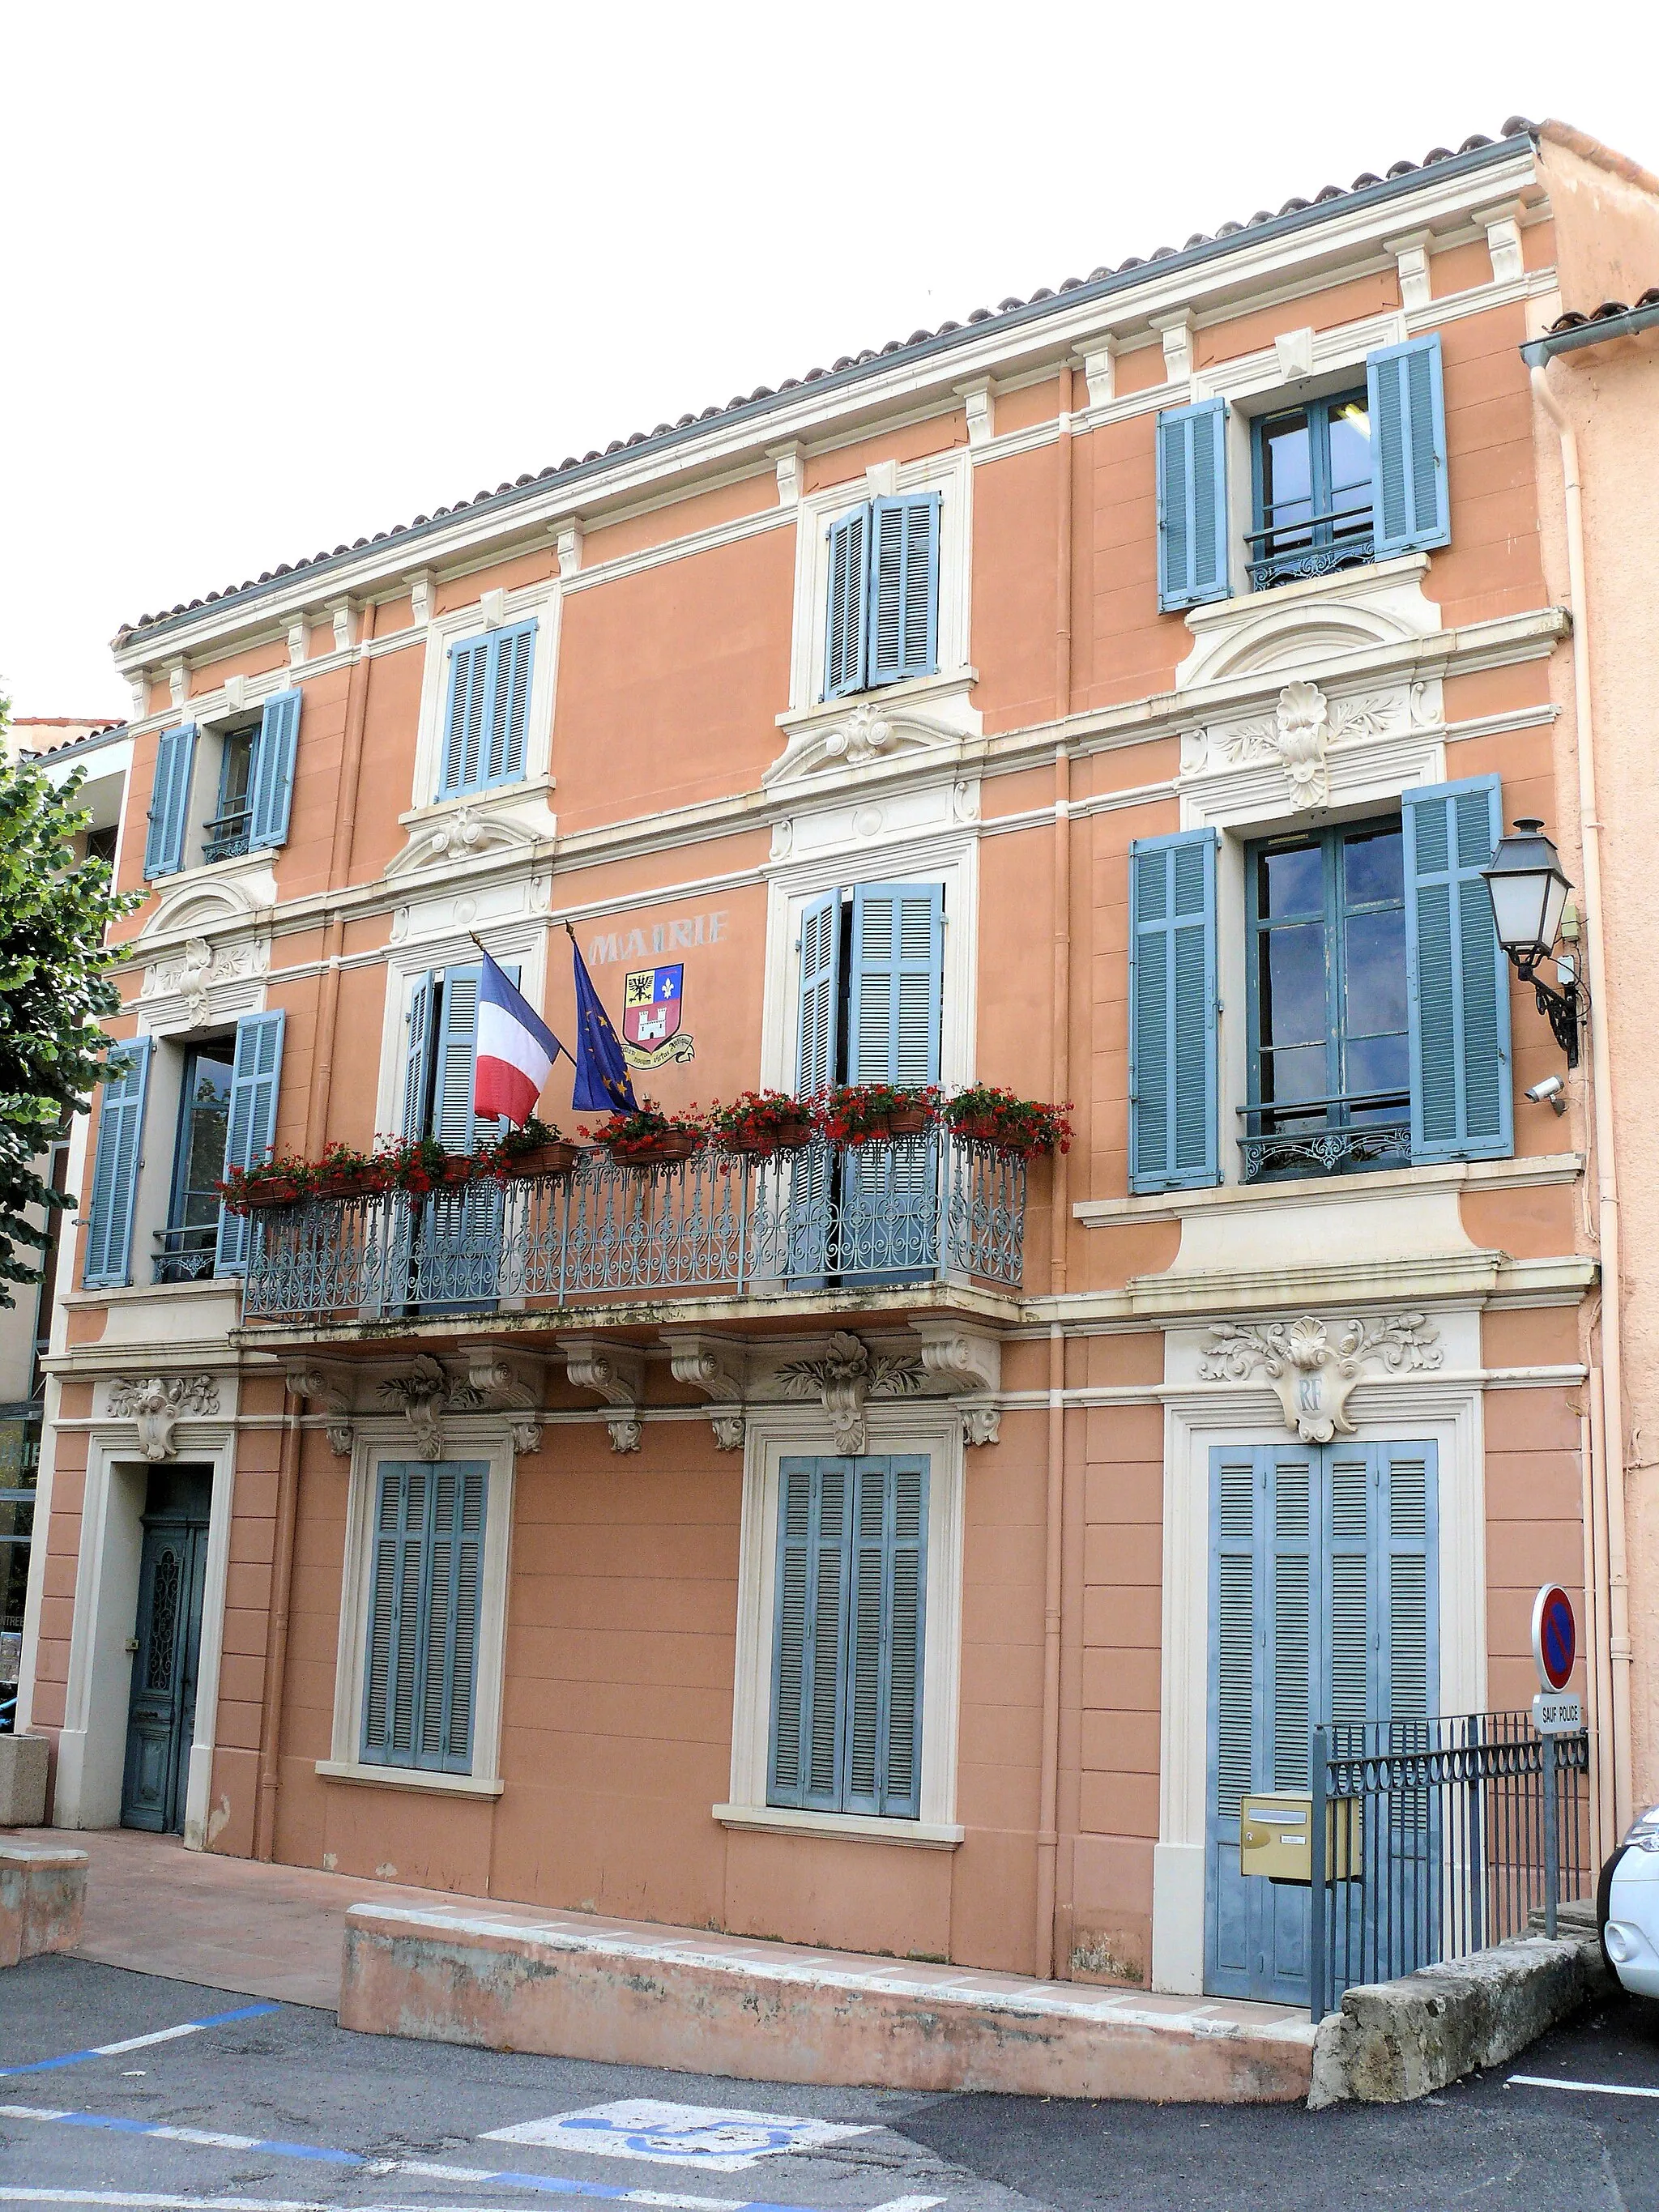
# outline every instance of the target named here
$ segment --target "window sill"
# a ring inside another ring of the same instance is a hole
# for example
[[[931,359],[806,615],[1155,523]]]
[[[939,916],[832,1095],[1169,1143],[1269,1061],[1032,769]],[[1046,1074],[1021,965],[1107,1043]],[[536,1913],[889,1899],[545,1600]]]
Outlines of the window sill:
[[[1073,1203],[1073,1217],[1085,1227],[1107,1227],[1147,1221],[1170,1221],[1210,1209],[1268,1205],[1279,1206],[1374,1200],[1391,1194],[1414,1194],[1425,1190],[1500,1188],[1512,1189],[1571,1183],[1584,1172],[1584,1156],[1569,1152],[1366,1171],[1347,1176],[1290,1177],[1279,1182],[1225,1184]]]
[[[723,1826],[732,1830],[782,1832],[815,1838],[895,1844],[934,1850],[954,1850],[964,1841],[966,1830],[962,1825],[725,1803],[712,1807],[712,1817]]]
[[[434,1794],[493,1800],[503,1794],[504,1783],[471,1776],[408,1768],[383,1766],[326,1759],[315,1762],[315,1773],[324,1781],[423,1791]]]

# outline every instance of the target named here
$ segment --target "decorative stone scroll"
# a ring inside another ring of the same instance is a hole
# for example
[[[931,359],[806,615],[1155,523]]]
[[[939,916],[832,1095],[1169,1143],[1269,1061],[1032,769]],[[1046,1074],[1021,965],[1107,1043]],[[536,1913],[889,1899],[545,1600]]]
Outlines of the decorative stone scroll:
[[[925,1370],[921,1358],[876,1354],[853,1333],[837,1332],[830,1338],[830,1352],[820,1358],[789,1362],[777,1371],[787,1395],[796,1397],[819,1396],[830,1425],[836,1451],[843,1455],[859,1455],[867,1449],[866,1401],[870,1396],[895,1396],[913,1394],[920,1389]]]
[[[918,1316],[911,1320],[912,1329],[922,1338],[921,1360],[925,1374],[959,1396],[963,1441],[969,1447],[996,1443],[1000,1437],[1000,1407],[990,1398],[1000,1385],[1000,1341],[992,1332],[976,1328],[949,1317]]]
[[[419,1456],[432,1462],[444,1456],[444,1418],[447,1413],[477,1411],[483,1401],[482,1394],[471,1382],[455,1383],[439,1360],[429,1354],[416,1355],[405,1371],[387,1376],[378,1385],[381,1400],[403,1410],[413,1431]]]
[[[566,1339],[560,1346],[572,1387],[594,1394],[617,1410],[605,1417],[613,1450],[622,1455],[639,1450],[643,1437],[640,1410],[642,1395],[642,1358],[637,1347],[605,1344],[595,1339]]]
[[[112,1385],[106,1407],[112,1419],[132,1419],[137,1424],[139,1446],[148,1461],[160,1462],[177,1456],[174,1432],[178,1421],[185,1417],[210,1418],[218,1415],[220,1406],[217,1382],[211,1375],[202,1373],[191,1376],[119,1379]]]
[[[743,1346],[719,1337],[689,1333],[668,1337],[672,1375],[678,1383],[701,1390],[711,1401],[710,1416],[716,1448],[723,1452],[741,1449],[744,1440],[744,1418],[741,1409],[746,1374]]]
[[[349,1376],[337,1369],[315,1364],[289,1368],[287,1379],[289,1389],[297,1398],[319,1403],[328,1416],[326,1433],[331,1449],[337,1457],[349,1458],[353,1446],[353,1402]]]
[[[1249,1324],[1211,1324],[1212,1346],[1200,1358],[1198,1373],[1203,1381],[1245,1381],[1260,1367],[1279,1398],[1286,1425],[1304,1442],[1322,1443],[1356,1431],[1346,1413],[1347,1401],[1370,1361],[1390,1374],[1437,1370],[1444,1357],[1434,1327],[1419,1310],[1371,1320],[1351,1318],[1334,1339],[1330,1330],[1337,1327],[1308,1315],[1288,1323]]]

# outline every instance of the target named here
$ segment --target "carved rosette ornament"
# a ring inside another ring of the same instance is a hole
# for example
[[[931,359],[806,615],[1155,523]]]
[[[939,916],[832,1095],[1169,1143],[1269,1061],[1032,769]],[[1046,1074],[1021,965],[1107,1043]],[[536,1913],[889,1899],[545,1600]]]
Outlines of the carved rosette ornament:
[[[132,1419],[137,1425],[139,1446],[148,1461],[162,1462],[176,1457],[175,1426],[183,1417],[210,1418],[218,1415],[220,1404],[216,1378],[204,1373],[192,1376],[118,1380],[111,1388],[106,1409],[113,1419]]]
[[[895,1396],[913,1394],[920,1389],[924,1374],[921,1358],[875,1353],[855,1334],[841,1331],[830,1337],[830,1352],[822,1358],[790,1362],[780,1369],[777,1378],[788,1395],[795,1397],[819,1396],[830,1422],[836,1450],[842,1455],[858,1455],[867,1450],[866,1400],[872,1396]]]
[[[1348,1398],[1370,1361],[1389,1374],[1437,1370],[1443,1362],[1435,1328],[1419,1311],[1369,1321],[1353,1317],[1340,1328],[1309,1315],[1289,1323],[1254,1324],[1212,1323],[1212,1346],[1200,1358],[1198,1373],[1203,1381],[1248,1381],[1260,1368],[1279,1396],[1286,1425],[1304,1442],[1322,1443],[1357,1432],[1346,1412]]]

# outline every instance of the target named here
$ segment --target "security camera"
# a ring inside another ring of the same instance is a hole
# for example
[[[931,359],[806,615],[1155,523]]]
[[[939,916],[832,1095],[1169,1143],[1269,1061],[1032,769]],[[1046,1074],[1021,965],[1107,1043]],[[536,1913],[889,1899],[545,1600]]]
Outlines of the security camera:
[[[1541,1079],[1526,1091],[1525,1095],[1528,1101],[1536,1103],[1549,1102],[1557,1115],[1564,1115],[1566,1110],[1564,1082],[1559,1075],[1552,1074]]]

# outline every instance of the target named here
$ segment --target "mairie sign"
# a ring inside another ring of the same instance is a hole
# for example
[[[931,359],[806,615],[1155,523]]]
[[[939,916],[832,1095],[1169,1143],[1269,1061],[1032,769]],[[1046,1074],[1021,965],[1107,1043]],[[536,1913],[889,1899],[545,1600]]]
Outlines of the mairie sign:
[[[653,1070],[672,1060],[686,1060],[695,1057],[693,1037],[682,1030],[684,968],[683,963],[629,972],[624,980],[623,1030],[623,1054],[631,1067]]]

